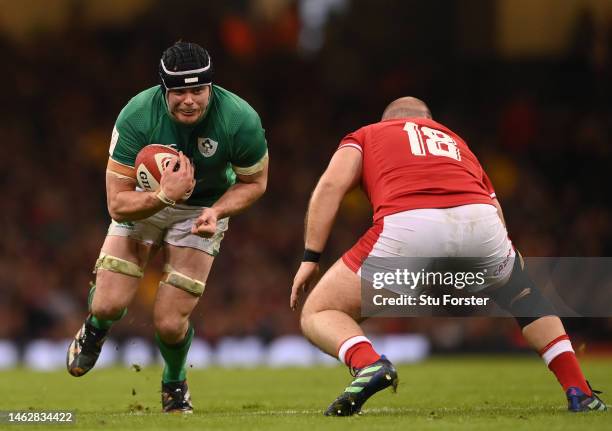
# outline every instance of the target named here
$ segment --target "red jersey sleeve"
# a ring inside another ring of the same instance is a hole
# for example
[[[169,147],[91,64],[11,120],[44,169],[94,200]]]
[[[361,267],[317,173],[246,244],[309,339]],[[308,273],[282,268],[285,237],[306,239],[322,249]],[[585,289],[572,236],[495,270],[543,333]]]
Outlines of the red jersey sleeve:
[[[485,187],[487,191],[490,195],[492,199],[496,198],[496,194],[493,185],[483,168],[482,173],[482,180]]]
[[[362,128],[357,131],[350,133],[344,137],[341,141],[337,149],[340,149],[346,147],[353,147],[359,150],[363,154],[365,140],[364,137],[364,132]]]

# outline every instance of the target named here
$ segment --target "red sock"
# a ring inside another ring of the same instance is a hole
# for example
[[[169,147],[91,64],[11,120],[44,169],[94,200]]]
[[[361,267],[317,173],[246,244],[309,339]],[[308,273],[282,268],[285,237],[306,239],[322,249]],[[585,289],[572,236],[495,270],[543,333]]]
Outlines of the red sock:
[[[590,397],[592,392],[588,385],[580,367],[568,336],[565,334],[551,341],[545,348],[540,351],[540,354],[565,391],[570,387],[577,387]]]
[[[379,360],[380,356],[373,348],[371,342],[366,337],[360,336],[352,337],[347,340],[340,346],[339,353],[339,359],[341,360],[347,365],[352,368],[361,369]]]

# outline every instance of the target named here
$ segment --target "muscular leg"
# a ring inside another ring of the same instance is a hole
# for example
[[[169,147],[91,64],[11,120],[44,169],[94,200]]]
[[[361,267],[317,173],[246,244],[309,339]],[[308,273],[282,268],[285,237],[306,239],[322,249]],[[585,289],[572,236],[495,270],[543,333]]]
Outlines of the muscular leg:
[[[353,337],[365,335],[357,322],[361,320],[360,314],[361,306],[360,277],[349,269],[342,261],[338,260],[324,275],[313,290],[305,302],[301,315],[301,327],[304,334],[311,342],[330,355],[337,356],[339,348],[344,341]]]
[[[301,325],[304,335],[314,344],[327,353],[339,359],[352,369],[360,369],[379,360],[380,356],[373,348],[370,341],[366,338],[358,323],[363,320],[360,315],[361,307],[361,278],[349,269],[340,258],[327,272],[315,287],[304,305],[301,316]]]
[[[522,328],[523,335],[526,340],[542,357],[548,367],[556,376],[564,391],[566,391],[571,387],[576,387],[591,397],[592,393],[587,383],[576,357],[570,340],[559,317],[555,316],[543,316]]]
[[[362,319],[360,315],[361,306],[360,277],[349,269],[342,260],[338,260],[321,279],[307,299],[302,310],[301,319],[302,331],[307,338],[325,352],[340,359],[355,372],[355,378],[331,404],[324,413],[329,416],[346,416],[358,413],[365,402],[374,394],[390,386],[395,390],[399,381],[396,370],[390,362],[376,353],[358,324]]]
[[[532,348],[539,352],[543,349],[553,340],[561,336],[567,334],[559,317],[555,316],[544,316],[534,321],[522,329],[523,336]]]
[[[91,307],[91,315],[99,322],[106,322],[115,320],[122,315],[123,311],[132,301],[140,283],[140,278],[99,268],[96,275],[96,288]],[[102,247],[102,252],[107,254],[133,263],[141,268],[145,267],[151,251],[151,246],[123,236],[107,236]]]
[[[198,296],[169,283],[161,282],[157,292],[154,308],[154,324],[156,331],[156,340],[165,361],[163,383],[185,381],[185,362],[193,335],[193,330],[189,324],[189,317],[199,300]],[[166,245],[165,250],[167,263],[177,272],[194,280],[206,282],[214,257],[196,249]],[[166,280],[167,273],[162,279]]]
[[[514,316],[521,327],[523,335],[527,342],[539,353],[550,370],[554,373],[565,392],[572,392],[576,388],[589,397],[593,394],[586,381],[578,362],[570,340],[566,333],[561,320],[555,314],[554,307],[541,293],[526,272],[521,260],[517,259],[514,264],[512,274],[506,285],[493,295],[498,304],[507,310]],[[579,408],[574,405],[573,409]]]
[[[91,315],[86,320],[75,336],[68,348],[66,359],[67,372],[76,377],[84,375],[94,367],[109,329],[115,321],[122,317],[127,306],[133,298],[138,287],[141,273],[150,252],[150,247],[137,242],[126,237],[116,236],[107,236],[102,248],[103,255],[96,263],[97,284],[90,308]]]

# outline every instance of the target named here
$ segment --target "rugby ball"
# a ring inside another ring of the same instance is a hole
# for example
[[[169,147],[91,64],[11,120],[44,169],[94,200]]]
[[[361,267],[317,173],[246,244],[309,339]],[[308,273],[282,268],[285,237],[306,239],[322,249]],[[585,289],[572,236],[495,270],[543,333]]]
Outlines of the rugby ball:
[[[137,155],[135,162],[136,176],[139,187],[146,191],[158,191],[162,173],[172,160],[179,157],[179,153],[174,149],[167,146],[156,144],[152,144],[144,147]]]

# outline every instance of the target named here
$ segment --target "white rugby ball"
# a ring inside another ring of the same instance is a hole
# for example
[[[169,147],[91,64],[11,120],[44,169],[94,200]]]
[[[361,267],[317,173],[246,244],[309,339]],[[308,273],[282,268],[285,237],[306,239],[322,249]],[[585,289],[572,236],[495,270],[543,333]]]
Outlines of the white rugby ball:
[[[157,144],[151,144],[142,148],[137,155],[135,162],[136,175],[138,186],[146,191],[155,191],[159,190],[162,173],[174,158],[179,158],[179,152],[168,146]],[[193,191],[191,188],[183,197],[182,200],[188,199]],[[177,170],[179,165],[177,164]]]
[[[155,191],[159,189],[159,185],[163,171],[173,159],[179,156],[178,152],[172,148],[167,146],[156,144],[146,145],[138,154],[135,161],[136,175],[139,187],[147,191]]]

